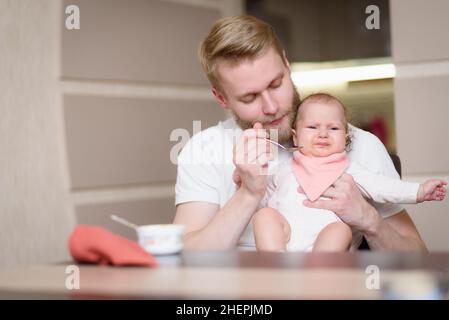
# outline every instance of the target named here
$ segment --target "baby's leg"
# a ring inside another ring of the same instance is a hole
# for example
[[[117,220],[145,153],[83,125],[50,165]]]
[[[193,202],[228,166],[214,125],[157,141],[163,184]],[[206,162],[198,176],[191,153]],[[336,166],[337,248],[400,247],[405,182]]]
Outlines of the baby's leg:
[[[349,248],[352,241],[352,232],[350,227],[346,224],[342,222],[333,222],[328,225],[322,230],[320,232],[313,247],[313,251],[347,251]]]
[[[255,213],[252,220],[257,251],[286,251],[286,245],[290,238],[290,227],[288,221],[276,210],[268,207],[262,209]]]

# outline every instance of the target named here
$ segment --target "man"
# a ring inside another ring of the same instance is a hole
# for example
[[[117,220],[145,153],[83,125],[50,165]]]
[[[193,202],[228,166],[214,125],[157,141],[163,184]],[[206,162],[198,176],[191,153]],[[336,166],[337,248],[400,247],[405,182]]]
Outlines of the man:
[[[220,106],[232,113],[234,117],[194,136],[185,146],[178,159],[178,174],[176,188],[176,201],[177,209],[174,223],[186,225],[184,241],[186,249],[230,249],[239,246],[255,247],[250,223],[252,215],[263,205],[267,186],[267,175],[261,174],[273,160],[280,161],[287,159],[292,155],[279,150],[279,156],[275,160],[273,146],[268,140],[268,129],[276,130],[279,143],[288,144],[291,139],[291,126],[300,99],[290,78],[290,67],[284,51],[270,26],[254,17],[246,16],[236,16],[219,20],[213,27],[201,46],[200,57],[203,68],[211,83],[213,93]],[[361,195],[351,176],[346,173],[323,194],[331,200],[304,201],[306,206],[332,210],[359,235],[354,242],[354,248],[360,243],[363,234],[372,250],[427,250],[406,210],[394,204],[369,204]],[[376,137],[369,133],[353,127],[354,143],[349,156],[374,172],[399,178],[384,147]],[[231,132],[237,132],[238,140],[234,141]]]

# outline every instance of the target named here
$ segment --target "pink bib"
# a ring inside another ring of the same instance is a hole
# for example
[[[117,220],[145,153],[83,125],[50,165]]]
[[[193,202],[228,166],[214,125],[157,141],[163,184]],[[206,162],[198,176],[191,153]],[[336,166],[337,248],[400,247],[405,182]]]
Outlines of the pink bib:
[[[294,158],[292,162],[293,171],[298,182],[301,186],[310,201],[314,201],[320,197],[326,189],[332,185],[345,171],[349,165],[349,159],[346,154],[346,152],[338,153],[325,157],[312,157],[304,155],[298,151],[293,154]]]

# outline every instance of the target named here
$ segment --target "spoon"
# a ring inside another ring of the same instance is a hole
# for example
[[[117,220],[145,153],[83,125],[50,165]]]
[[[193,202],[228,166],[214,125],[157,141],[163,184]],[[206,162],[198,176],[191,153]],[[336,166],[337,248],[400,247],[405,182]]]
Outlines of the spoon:
[[[110,215],[111,219],[126,226],[130,228],[132,228],[136,230],[138,227],[139,226],[126,220],[122,218],[115,215]]]
[[[268,141],[287,151],[289,152],[293,152],[298,150],[302,148],[303,148],[303,146],[295,147],[297,146],[293,147],[286,147],[272,140],[268,139],[266,140]]]

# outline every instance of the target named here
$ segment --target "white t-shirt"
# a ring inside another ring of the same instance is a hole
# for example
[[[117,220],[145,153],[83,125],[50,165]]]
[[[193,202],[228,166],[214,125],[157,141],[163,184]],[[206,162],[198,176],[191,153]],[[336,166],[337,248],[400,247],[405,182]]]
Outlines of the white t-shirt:
[[[183,203],[196,201],[214,203],[223,207],[237,190],[232,178],[235,167],[232,160],[233,145],[237,142],[242,132],[232,117],[225,121],[195,134],[184,147],[178,157],[177,181],[175,186],[176,198],[176,205]],[[399,176],[384,146],[378,138],[372,134],[352,126],[350,128],[352,139],[352,145],[348,155],[351,161],[356,161],[373,173],[399,179]],[[391,216],[401,211],[402,207],[398,204],[384,203],[378,203],[368,200],[376,209],[383,218]],[[240,238],[240,246],[254,248],[255,244],[250,222]],[[292,154],[279,149],[277,159],[270,164],[270,168],[275,168],[278,164],[291,160]],[[266,198],[261,202],[261,207],[266,206]]]

